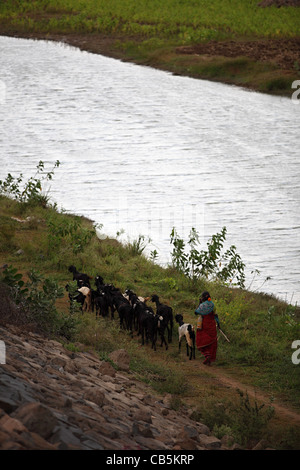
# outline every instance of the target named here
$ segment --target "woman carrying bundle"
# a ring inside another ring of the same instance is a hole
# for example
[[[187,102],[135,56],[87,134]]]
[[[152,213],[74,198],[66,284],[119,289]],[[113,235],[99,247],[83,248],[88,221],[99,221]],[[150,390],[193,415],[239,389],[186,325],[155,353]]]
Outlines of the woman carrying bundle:
[[[201,294],[199,307],[195,310],[195,314],[199,315],[197,324],[196,341],[196,345],[198,350],[203,354],[205,358],[203,364],[209,365],[216,360],[217,346],[217,334],[216,323],[219,328],[219,320],[215,308],[214,304],[211,299],[210,294],[206,291]]]

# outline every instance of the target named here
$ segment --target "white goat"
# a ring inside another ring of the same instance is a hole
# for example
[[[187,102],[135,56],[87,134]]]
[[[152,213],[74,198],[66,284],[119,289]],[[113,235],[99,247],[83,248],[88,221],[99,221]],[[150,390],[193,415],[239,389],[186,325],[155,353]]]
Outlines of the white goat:
[[[179,314],[178,313],[175,317],[176,322],[179,324],[178,330],[179,342],[179,352],[181,348],[181,341],[184,336],[185,336],[186,340],[187,356],[188,354],[190,361],[193,357],[195,360],[195,335],[194,326],[188,323],[184,323],[183,320],[183,316]]]
[[[85,311],[91,311],[91,296],[92,294],[91,289],[85,286],[82,287],[77,290],[82,293],[85,297],[85,298],[82,309]]]

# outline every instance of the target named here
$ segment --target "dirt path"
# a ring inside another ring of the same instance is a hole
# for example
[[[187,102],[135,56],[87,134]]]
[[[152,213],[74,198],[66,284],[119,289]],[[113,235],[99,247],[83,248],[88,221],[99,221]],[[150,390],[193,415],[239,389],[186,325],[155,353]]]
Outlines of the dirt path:
[[[260,402],[267,404],[270,402],[270,396],[261,392],[256,388],[250,385],[246,385],[235,379],[227,375],[221,371],[211,366],[211,372],[219,384],[234,390],[238,389],[244,392],[248,392],[248,395]],[[288,421],[290,425],[300,425],[300,414],[294,411],[293,411],[282,405],[277,404],[275,399],[275,403],[272,403],[273,408],[274,407],[276,414],[280,415],[283,419]],[[201,364],[199,370],[204,371],[207,367]]]
[[[185,360],[184,365],[185,375],[188,379],[190,384],[194,390],[195,396],[188,397],[188,404],[197,406],[197,395],[198,395],[210,389],[213,391],[214,397],[219,397],[221,400],[225,398],[232,400],[237,399],[237,390],[247,392],[250,398],[254,399],[259,403],[274,407],[275,411],[275,420],[282,423],[285,423],[289,426],[300,426],[300,413],[297,412],[282,404],[277,403],[276,399],[271,402],[272,395],[267,392],[263,392],[256,387],[245,383],[238,379],[230,376],[230,373],[226,372],[214,365],[210,367],[203,365],[200,358],[196,356],[196,361]]]

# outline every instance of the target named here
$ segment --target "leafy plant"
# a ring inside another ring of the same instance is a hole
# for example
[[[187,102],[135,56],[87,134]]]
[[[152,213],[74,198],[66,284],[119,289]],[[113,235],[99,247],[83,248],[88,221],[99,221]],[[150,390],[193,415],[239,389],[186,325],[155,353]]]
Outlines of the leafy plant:
[[[23,310],[27,316],[29,321],[33,321],[42,331],[48,334],[60,334],[70,339],[72,336],[75,325],[73,318],[62,314],[58,313],[55,306],[57,299],[62,298],[64,294],[63,288],[58,286],[57,280],[49,278],[45,278],[38,272],[32,269],[28,274],[28,280],[24,282],[22,274],[18,273],[16,268],[9,266],[3,271],[2,282],[8,285],[11,289],[12,296],[17,304],[21,305]]]
[[[203,277],[209,280],[217,280],[224,284],[237,285],[243,289],[245,285],[245,277],[244,270],[245,266],[240,256],[236,251],[236,247],[232,245],[224,252],[222,251],[226,236],[227,227],[223,227],[220,233],[214,234],[207,244],[207,250],[198,250],[199,239],[199,235],[195,228],[191,229],[188,243],[190,247],[189,253],[185,253],[185,243],[183,239],[179,238],[175,228],[172,229],[170,243],[173,244],[173,250],[171,254],[173,265],[177,270],[183,273],[192,279],[196,279]]]
[[[74,254],[79,254],[77,253],[83,252],[84,248],[89,244],[91,240],[96,234],[95,229],[84,228],[80,219],[78,218],[69,220],[53,217],[48,220],[47,224],[48,228],[48,250],[51,254],[61,243],[64,239],[68,245],[69,244]]]
[[[49,196],[41,194],[42,188],[42,182],[51,180],[54,174],[54,169],[60,166],[60,162],[57,160],[50,171],[46,172],[44,162],[40,161],[37,166],[37,170],[34,176],[28,178],[27,181],[23,181],[23,176],[22,172],[18,177],[13,177],[9,172],[5,180],[0,180],[0,194],[10,197],[21,203],[39,204],[43,206],[47,205],[49,201]]]
[[[250,401],[248,393],[240,390],[236,390],[240,396],[239,404],[232,412],[230,421],[233,432],[237,441],[244,445],[249,441],[253,439],[256,440],[260,440],[262,436],[263,431],[268,423],[274,415],[275,411],[271,405],[266,410],[264,404],[259,405],[255,399],[253,405]]]
[[[143,235],[139,235],[137,239],[133,240],[133,241],[128,243],[128,245],[127,245],[132,255],[132,256],[136,256],[141,255],[151,240],[148,237],[148,241],[145,241],[145,237]]]

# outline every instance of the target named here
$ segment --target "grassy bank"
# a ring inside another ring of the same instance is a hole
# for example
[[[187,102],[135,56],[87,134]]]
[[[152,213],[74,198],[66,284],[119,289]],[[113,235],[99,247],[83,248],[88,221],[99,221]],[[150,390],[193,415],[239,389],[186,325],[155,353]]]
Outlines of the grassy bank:
[[[163,2],[153,1],[116,0],[112,2],[89,0],[82,2],[78,0],[37,0],[33,2],[8,0],[0,4],[0,34],[53,39],[65,41],[91,51],[160,68],[181,74],[239,85],[265,92],[291,96],[291,83],[299,77],[299,8],[293,7],[278,8],[274,7],[263,8],[259,6],[257,0],[214,0],[209,2],[202,0],[197,2],[169,0]],[[196,48],[200,43],[202,47],[201,52]],[[238,48],[232,47],[233,42]]]
[[[131,356],[131,372],[140,379],[152,385],[154,392],[170,393],[174,409],[184,401],[192,406],[194,418],[203,420],[220,435],[228,432],[240,437],[241,444],[246,445],[252,434],[267,438],[276,448],[296,448],[299,444],[299,429],[289,414],[275,414],[268,426],[266,416],[270,405],[290,408],[291,413],[299,411],[299,390],[300,366],[292,363],[292,342],[300,337],[299,324],[299,313],[296,308],[286,304],[271,296],[249,292],[243,289],[233,288],[201,278],[194,280],[189,279],[173,267],[163,268],[146,258],[135,243],[124,245],[113,239],[98,239],[91,221],[59,212],[40,193],[32,192],[26,201],[23,193],[18,193],[17,200],[0,195],[0,266],[7,265],[7,269],[2,268],[1,281],[5,278],[17,294],[25,288],[36,316],[27,321],[34,321],[49,334],[59,336],[68,349],[76,350],[79,342],[96,350],[104,360],[113,349],[122,347],[128,350]],[[161,301],[173,306],[174,313],[182,313],[185,320],[195,324],[194,310],[198,303],[199,293],[208,288],[216,305],[221,324],[232,342],[228,343],[219,337],[217,364],[210,368],[203,366],[199,352],[195,361],[187,361],[184,348],[178,353],[176,324],[174,328],[174,340],[167,351],[159,347],[154,352],[149,345],[141,346],[141,339],[134,333],[133,339],[127,331],[120,330],[118,319],[95,318],[94,314],[70,312],[70,304],[65,285],[73,280],[67,268],[72,264],[92,277],[100,274],[107,283],[112,283],[123,291],[128,287],[141,296],[159,295]],[[256,391],[248,403],[248,395],[238,396],[236,388],[242,388]],[[255,403],[265,403],[265,408],[260,409]],[[20,317],[12,320],[23,321]]]

